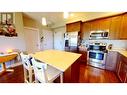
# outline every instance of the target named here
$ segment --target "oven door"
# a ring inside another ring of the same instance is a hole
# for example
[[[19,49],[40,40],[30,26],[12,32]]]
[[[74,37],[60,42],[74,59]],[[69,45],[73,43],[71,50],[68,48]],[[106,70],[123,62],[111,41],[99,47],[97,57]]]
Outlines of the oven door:
[[[102,51],[93,51],[95,50],[91,51],[93,50],[89,51],[88,56],[88,60],[89,58],[90,63],[95,62],[95,63],[106,64],[104,63],[106,58],[106,53],[105,53]]]
[[[106,53],[99,51],[89,51],[88,54],[88,64],[92,66],[100,68],[105,69],[105,63],[106,57]]]
[[[94,59],[101,61],[104,60],[104,52],[94,51],[89,51],[89,58]]]

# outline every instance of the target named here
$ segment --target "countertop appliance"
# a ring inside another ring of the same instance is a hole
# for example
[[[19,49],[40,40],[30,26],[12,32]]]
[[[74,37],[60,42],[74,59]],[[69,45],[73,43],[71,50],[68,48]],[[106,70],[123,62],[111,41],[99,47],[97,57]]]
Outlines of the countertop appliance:
[[[68,32],[64,34],[65,44],[65,51],[69,51],[76,52],[78,48],[79,42],[79,37],[78,32]]]
[[[88,63],[89,65],[103,69],[105,69],[105,65],[107,52],[106,47],[107,44],[105,43],[98,43],[94,42],[96,43],[89,44],[88,53],[87,60],[88,58]]]
[[[104,39],[108,39],[109,33],[108,31],[92,31],[91,30],[89,39],[91,40]]]

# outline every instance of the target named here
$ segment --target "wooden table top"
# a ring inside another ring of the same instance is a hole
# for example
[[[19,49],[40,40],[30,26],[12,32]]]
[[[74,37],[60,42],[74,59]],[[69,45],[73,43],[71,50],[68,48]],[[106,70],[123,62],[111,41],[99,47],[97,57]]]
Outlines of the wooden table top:
[[[7,62],[11,60],[12,60],[18,56],[16,53],[11,53],[13,54],[9,53],[11,54],[4,54],[0,55],[0,63]]]
[[[44,50],[46,51],[37,52],[34,54],[30,54],[31,56],[37,59],[50,65],[64,72],[64,71],[70,67],[81,55],[81,54],[74,53],[68,52],[57,50]]]

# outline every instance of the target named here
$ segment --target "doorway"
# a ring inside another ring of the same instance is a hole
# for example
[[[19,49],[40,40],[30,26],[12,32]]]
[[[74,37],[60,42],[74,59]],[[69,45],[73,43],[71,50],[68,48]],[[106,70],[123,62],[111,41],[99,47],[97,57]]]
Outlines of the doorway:
[[[43,29],[42,31],[43,35],[43,39],[41,43],[41,50],[46,50],[53,49],[53,31],[47,29]]]
[[[33,53],[39,51],[40,51],[40,44],[39,33],[39,29],[34,28],[24,27],[25,40],[26,46],[26,51],[29,53]]]

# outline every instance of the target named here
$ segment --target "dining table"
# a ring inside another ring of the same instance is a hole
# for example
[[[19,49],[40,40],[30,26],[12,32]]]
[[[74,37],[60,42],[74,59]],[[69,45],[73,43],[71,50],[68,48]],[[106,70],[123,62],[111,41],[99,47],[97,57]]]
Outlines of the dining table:
[[[15,70],[7,68],[6,69],[6,64],[5,63],[15,59],[18,55],[17,53],[2,53],[4,54],[0,54],[0,63],[2,67],[2,71],[0,72],[0,76],[1,75],[6,72],[13,72]]]
[[[46,50],[42,51],[36,52],[32,54],[29,55],[40,61],[44,62],[49,65],[63,72],[64,73],[64,77],[63,78],[64,82],[68,83],[69,81],[69,83],[72,82],[72,83],[74,82],[78,82],[78,78],[77,78],[79,75],[79,62],[78,60],[81,56],[81,54],[69,52],[58,50]]]

